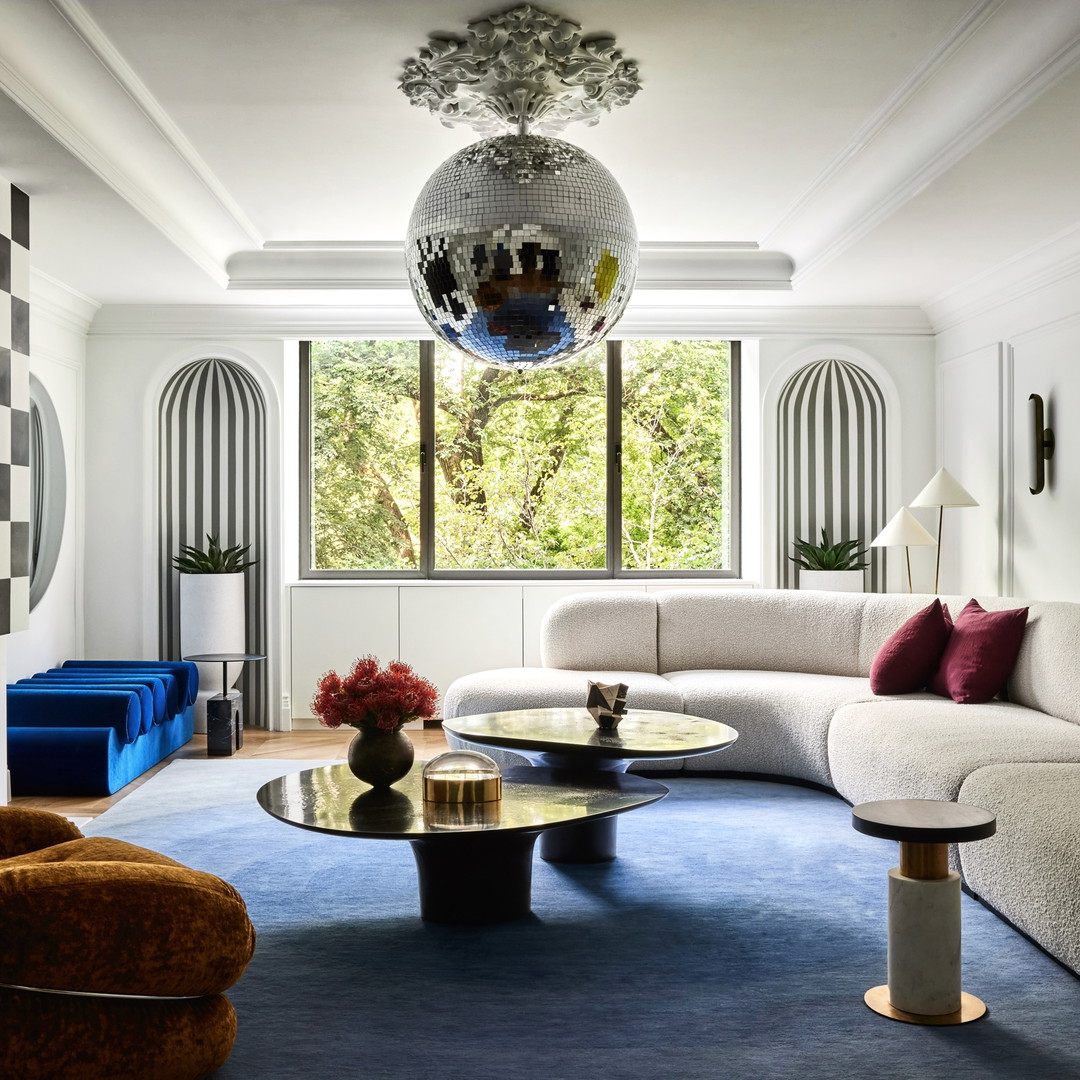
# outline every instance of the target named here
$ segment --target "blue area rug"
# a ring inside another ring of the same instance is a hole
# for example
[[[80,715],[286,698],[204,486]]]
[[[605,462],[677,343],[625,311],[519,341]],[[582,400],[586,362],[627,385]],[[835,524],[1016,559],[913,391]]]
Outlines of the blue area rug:
[[[897,862],[896,845],[853,832],[846,803],[818,791],[767,782],[697,778],[668,779],[669,797],[619,818],[619,860],[602,866],[556,867],[535,858],[532,918],[492,927],[459,929],[425,924],[419,919],[415,868],[409,844],[323,836],[278,823],[256,806],[254,792],[269,778],[316,765],[310,761],[177,761],[83,831],[137,842],[228,879],[244,894],[259,935],[255,959],[230,994],[240,1019],[237,1044],[217,1080],[658,1080],[820,1080],[967,1080],[1080,1077],[1079,982],[978,903],[964,896],[964,987],[988,1002],[989,1016],[965,1027],[924,1029],[880,1018],[862,1004],[863,991],[886,980],[886,871]]]

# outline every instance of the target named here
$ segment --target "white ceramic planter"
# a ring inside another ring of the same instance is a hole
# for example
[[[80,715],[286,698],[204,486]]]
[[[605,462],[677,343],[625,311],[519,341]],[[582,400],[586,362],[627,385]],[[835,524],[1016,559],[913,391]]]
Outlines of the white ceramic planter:
[[[180,591],[181,656],[205,653],[246,652],[245,577],[243,572],[229,574],[180,574]],[[206,731],[206,699],[221,692],[222,664],[199,663],[200,690],[195,707],[195,731]],[[228,665],[227,682],[230,689],[243,671],[243,664]]]
[[[818,591],[860,592],[864,591],[864,571],[860,570],[828,571],[816,571],[800,569],[800,589]]]

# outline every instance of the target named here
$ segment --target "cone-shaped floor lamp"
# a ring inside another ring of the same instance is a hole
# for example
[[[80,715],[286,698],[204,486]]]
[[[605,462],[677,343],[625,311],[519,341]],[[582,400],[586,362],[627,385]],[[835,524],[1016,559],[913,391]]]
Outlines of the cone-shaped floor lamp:
[[[878,536],[872,541],[871,546],[903,546],[905,551],[908,585],[908,592],[912,593],[912,583],[909,546],[930,546],[936,543],[935,539],[910,512],[906,507],[902,507],[892,518]]]
[[[939,586],[941,543],[943,512],[944,507],[971,507],[980,505],[943,466],[910,504],[916,507],[938,507],[939,513],[937,540],[938,547],[935,574],[934,593],[938,592]]]

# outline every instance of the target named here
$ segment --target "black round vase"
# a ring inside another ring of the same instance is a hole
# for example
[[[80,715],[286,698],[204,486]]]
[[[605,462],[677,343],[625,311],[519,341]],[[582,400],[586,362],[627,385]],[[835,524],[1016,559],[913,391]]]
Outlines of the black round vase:
[[[377,789],[386,789],[406,775],[413,764],[415,751],[411,740],[402,730],[388,731],[361,727],[350,743],[347,758],[350,769],[357,778]]]

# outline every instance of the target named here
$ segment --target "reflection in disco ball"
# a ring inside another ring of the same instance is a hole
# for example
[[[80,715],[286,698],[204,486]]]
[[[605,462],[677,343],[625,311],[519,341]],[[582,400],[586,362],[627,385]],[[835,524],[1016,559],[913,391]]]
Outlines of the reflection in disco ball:
[[[422,189],[410,218],[406,247],[410,284],[423,315],[439,338],[489,364],[523,370],[560,363],[602,340],[620,317],[632,291],[637,269],[637,235],[628,201],[609,172],[582,149],[560,140],[532,135],[504,135],[472,144],[443,163]]]

